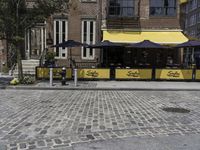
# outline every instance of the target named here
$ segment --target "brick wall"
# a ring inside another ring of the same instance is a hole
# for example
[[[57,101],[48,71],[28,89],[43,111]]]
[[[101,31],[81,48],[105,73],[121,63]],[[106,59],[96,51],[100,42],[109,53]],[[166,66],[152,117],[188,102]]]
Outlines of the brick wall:
[[[179,16],[180,9],[179,6],[179,1],[177,0],[177,12],[176,16],[168,17],[165,16],[161,17],[153,17],[149,15],[149,9],[150,11],[149,2],[151,1],[147,0],[135,0],[135,14],[138,15],[139,19],[138,22],[139,26],[136,28],[149,29],[167,29],[165,28],[174,29],[180,29]],[[108,6],[108,1],[104,0],[103,3],[102,11],[103,15],[103,19],[106,19],[107,14],[106,9],[107,11],[106,7]],[[134,29],[134,26],[130,26],[129,30],[130,29]],[[125,21],[125,20],[126,19],[122,20]],[[120,19],[119,22],[120,24]],[[105,26],[104,28],[106,28]]]
[[[71,1],[69,6],[70,10],[64,13],[65,17],[67,17],[68,23],[68,39],[69,39],[82,42],[81,41],[81,27],[82,19],[91,19],[91,18],[96,20],[96,41],[100,41],[101,33],[100,26],[101,28],[101,21],[100,4],[100,0],[97,0],[97,2],[82,2],[79,0],[74,0],[72,1]],[[96,63],[99,59],[100,54],[99,56],[100,51],[97,49],[95,52],[95,56],[94,60],[83,60],[81,57],[81,48],[72,48],[72,58],[75,59],[76,62],[92,62],[89,64]],[[47,28],[47,39],[48,37],[48,33],[50,33],[52,39],[53,37],[53,17],[63,14],[61,12],[60,14],[56,14],[50,17],[48,21]],[[58,59],[57,61],[57,65],[65,66],[69,66],[69,61],[67,60]],[[69,55],[69,48],[68,50],[68,57]],[[50,50],[52,51],[53,49],[51,48]]]

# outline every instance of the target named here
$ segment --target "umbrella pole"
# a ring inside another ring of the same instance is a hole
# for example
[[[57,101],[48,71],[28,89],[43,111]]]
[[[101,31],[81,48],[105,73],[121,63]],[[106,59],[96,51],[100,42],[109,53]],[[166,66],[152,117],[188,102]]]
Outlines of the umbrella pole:
[[[70,47],[70,55],[69,62],[70,68],[72,68],[71,61],[72,60],[71,56],[72,58],[71,49]]]

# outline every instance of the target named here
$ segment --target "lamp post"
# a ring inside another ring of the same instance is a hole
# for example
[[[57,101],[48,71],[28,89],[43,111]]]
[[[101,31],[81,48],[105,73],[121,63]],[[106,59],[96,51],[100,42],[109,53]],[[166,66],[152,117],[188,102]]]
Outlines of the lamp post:
[[[21,63],[21,53],[19,47],[19,40],[18,42],[19,38],[18,40],[19,36],[19,6],[21,2],[21,0],[17,0],[15,1],[16,5],[16,46],[17,56],[18,70],[18,74],[19,80],[22,80],[23,78],[22,61]]]

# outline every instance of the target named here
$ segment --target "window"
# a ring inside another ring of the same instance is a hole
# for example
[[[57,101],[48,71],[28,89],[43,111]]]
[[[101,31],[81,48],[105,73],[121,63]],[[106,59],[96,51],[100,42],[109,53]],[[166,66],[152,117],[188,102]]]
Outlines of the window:
[[[96,0],[81,0],[81,2],[96,2]]]
[[[109,16],[127,17],[133,17],[135,13],[134,12],[135,4],[135,0],[110,0],[109,5]]]
[[[96,28],[96,22],[93,20],[83,20],[82,23],[82,42],[88,44],[95,44],[95,40],[96,32],[95,34]],[[82,58],[85,59],[94,59],[94,49],[88,48],[82,48]]]
[[[192,0],[189,2],[190,8],[191,11],[197,8],[197,0]]]
[[[62,42],[66,40],[67,40],[67,36],[68,32],[67,28],[68,26],[68,22],[66,20],[62,19],[55,19],[54,22],[54,45]],[[56,58],[58,58],[63,59],[67,57],[67,48],[63,48],[62,47],[58,48],[54,48],[55,54],[56,54]]]
[[[150,0],[150,16],[175,16],[176,14],[176,9],[177,5],[176,0],[158,0],[160,1],[156,0]]]
[[[198,12],[197,15],[197,22],[200,23],[200,12]]]
[[[31,28],[30,28],[26,30],[25,37],[25,41],[26,57],[27,59],[34,58],[38,58],[43,51],[46,47],[46,30],[44,26],[36,26]]]
[[[189,34],[191,37],[195,37],[196,35],[196,31],[195,30],[191,30]]]
[[[188,26],[188,19],[186,17],[185,24],[185,28],[189,27]]]
[[[196,14],[194,14],[190,17],[189,21],[190,25],[189,23],[190,26],[195,25],[197,20],[196,21],[197,17]]]

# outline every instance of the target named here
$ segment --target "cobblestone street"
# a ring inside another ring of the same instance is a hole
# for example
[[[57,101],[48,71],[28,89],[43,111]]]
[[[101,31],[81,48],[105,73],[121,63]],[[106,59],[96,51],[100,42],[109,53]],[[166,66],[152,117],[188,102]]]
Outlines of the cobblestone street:
[[[158,135],[164,135],[168,136],[173,135],[177,135],[200,134],[200,92],[184,91],[115,91],[109,90],[103,91],[78,90],[80,91],[51,91],[29,90],[0,90],[0,142],[7,145],[5,149],[60,149],[64,148],[65,150],[69,148],[75,143],[112,139],[118,138],[135,137],[147,136],[154,137]],[[190,113],[178,113],[166,112],[161,109],[165,107],[175,107],[189,109]]]

